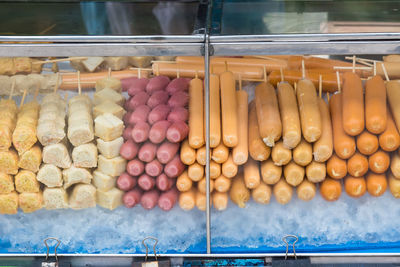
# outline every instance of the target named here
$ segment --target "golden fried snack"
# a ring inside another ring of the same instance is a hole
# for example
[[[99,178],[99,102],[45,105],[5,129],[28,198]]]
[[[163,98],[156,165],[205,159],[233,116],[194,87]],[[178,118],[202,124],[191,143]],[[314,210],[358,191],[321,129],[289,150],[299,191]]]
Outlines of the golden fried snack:
[[[0,151],[0,172],[3,172],[9,174],[17,174],[18,170],[18,166],[19,158],[17,152],[13,149],[11,149],[7,151]]]
[[[18,204],[19,200],[18,193],[17,194],[14,190],[13,192],[6,194],[0,194],[0,214],[16,214],[18,211]]]
[[[26,192],[31,193],[36,193],[40,191],[40,184],[37,179],[35,173],[27,170],[20,170],[16,176],[15,174],[15,186],[16,190],[20,193]]]
[[[22,154],[19,159],[18,166],[23,169],[31,171],[35,173],[38,172],[40,165],[42,161],[42,151],[39,145],[34,145],[34,146]]]
[[[0,194],[7,194],[12,192],[13,190],[14,192],[14,183],[13,178],[11,175],[1,172],[0,173]]]
[[[42,192],[38,191],[40,192],[34,193],[30,193],[26,192],[19,194],[19,197],[18,202],[20,207],[24,213],[29,213],[33,212],[42,208],[43,204],[43,197]]]

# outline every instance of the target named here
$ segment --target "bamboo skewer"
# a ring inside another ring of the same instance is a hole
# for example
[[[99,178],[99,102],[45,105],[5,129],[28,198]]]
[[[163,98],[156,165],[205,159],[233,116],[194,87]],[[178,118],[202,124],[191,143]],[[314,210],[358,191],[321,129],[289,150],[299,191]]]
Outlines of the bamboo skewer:
[[[386,68],[384,64],[385,63],[382,63],[382,67],[386,80],[386,81],[390,81]]]
[[[338,71],[336,71],[337,80],[338,88],[338,92],[341,93],[341,87],[340,80],[340,76]]]
[[[9,98],[9,99],[13,99],[12,98],[15,88],[15,80],[13,80],[11,87]]]
[[[81,95],[81,86],[80,75],[80,71],[77,72],[78,78],[78,94]]]
[[[302,62],[302,78],[305,79],[305,63],[303,59]]]
[[[322,98],[322,75],[319,75],[319,97]]]
[[[336,70],[342,69],[361,70],[370,70],[373,68],[369,67],[355,67],[351,66],[353,67],[339,66],[334,66],[333,68]]]
[[[20,108],[24,105],[25,97],[26,99],[27,90],[25,89],[23,93],[23,94],[19,108]]]
[[[285,81],[284,80],[284,77],[283,70],[284,69],[280,68],[281,82]]]
[[[69,57],[67,58],[57,59],[41,61],[35,61],[31,63],[34,64],[42,64],[58,62],[68,61],[77,60],[84,60],[88,58],[86,57]]]
[[[264,77],[264,82],[267,82],[268,80],[266,68],[265,64],[263,67]]]

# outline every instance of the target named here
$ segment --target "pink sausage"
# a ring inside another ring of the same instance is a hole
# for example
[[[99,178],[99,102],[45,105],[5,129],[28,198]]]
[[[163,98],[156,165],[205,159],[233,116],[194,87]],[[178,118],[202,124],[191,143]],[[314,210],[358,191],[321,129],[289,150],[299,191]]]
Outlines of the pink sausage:
[[[136,186],[137,181],[136,178],[132,177],[132,176],[125,172],[119,176],[117,180],[117,185],[119,189],[124,191],[128,191],[132,189]]]
[[[161,164],[166,164],[173,159],[173,158],[178,152],[180,145],[179,143],[171,143],[167,141],[165,141],[159,147],[157,151],[157,158]]]
[[[129,139],[121,146],[120,151],[120,155],[124,158],[128,160],[131,160],[136,157],[136,156],[138,152],[139,148],[138,144],[137,144],[130,139]]]
[[[156,91],[162,90],[167,86],[170,81],[170,80],[168,77],[164,76],[158,76],[151,78],[149,82],[146,87],[146,91],[150,94],[151,94]]]
[[[123,107],[125,110],[130,111],[131,111],[129,103],[129,101],[125,101]]]
[[[139,159],[144,162],[150,162],[155,158],[157,147],[156,145],[151,143],[152,142],[147,142],[143,144],[139,151],[138,156]]]
[[[190,79],[184,78],[175,78],[170,82],[166,88],[166,90],[169,94],[173,94],[178,91],[187,91],[189,86]]]
[[[160,194],[158,190],[155,189],[144,193],[141,198],[140,203],[143,208],[149,210],[154,208],[157,204],[159,197]]]
[[[149,133],[149,140],[153,143],[157,144],[162,142],[166,138],[166,134],[168,129],[171,124],[169,121],[164,120],[154,123],[152,126]]]
[[[133,82],[134,84],[134,81],[138,79],[137,77],[131,77],[129,78],[121,79],[121,84],[123,91],[127,91],[130,86],[131,86]]]
[[[128,102],[129,102],[129,106],[130,110],[135,110],[136,108],[137,107],[141,105],[145,105],[148,99],[149,99],[149,95],[145,92],[139,92],[131,98],[130,98]]]
[[[133,176],[138,176],[143,173],[144,169],[144,163],[141,161],[137,159],[136,159],[129,161],[127,164],[126,169],[128,173],[129,174]]]
[[[163,170],[163,165],[156,159],[154,159],[154,160],[150,162],[145,165],[145,172],[150,176],[156,177],[157,176],[161,174]]]
[[[162,210],[167,211],[171,210],[175,205],[177,201],[178,197],[178,191],[175,187],[173,188],[172,188],[168,191],[161,194],[158,200],[158,205]]]
[[[145,89],[148,83],[149,83],[149,79],[145,78],[141,78],[139,79],[133,80],[127,91],[130,96],[133,96],[140,92],[141,92],[145,91]]]
[[[153,93],[152,94],[149,98],[147,102],[147,105],[151,108],[153,108],[158,105],[162,104],[166,104],[168,100],[169,96],[167,92],[165,91],[157,91]]]
[[[128,112],[127,112],[123,115],[123,119],[124,125],[128,125],[129,124],[129,120],[132,114],[132,112],[130,111]]]
[[[180,157],[178,154],[167,164],[166,164],[164,168],[164,172],[168,177],[173,178],[177,177],[184,171],[185,167],[185,165],[181,162]]]
[[[181,121],[185,122],[188,120],[189,114],[188,110],[186,108],[182,107],[176,107],[172,109],[167,118],[168,121],[173,122]]]
[[[157,177],[156,181],[156,185],[158,189],[162,191],[166,191],[170,189],[174,184],[175,181],[173,179],[169,178],[163,173]]]
[[[130,126],[129,126],[125,128],[123,132],[123,137],[125,141],[131,139],[131,135],[132,131],[133,128]]]
[[[184,107],[188,105],[189,98],[189,94],[186,92],[182,91],[178,91],[173,94],[168,101],[168,105],[171,107]]]
[[[138,143],[140,143],[146,141],[148,138],[150,129],[150,125],[148,123],[144,122],[139,122],[133,127],[131,135],[133,140]]]
[[[153,108],[151,112],[149,113],[148,117],[148,121],[151,125],[158,121],[165,120],[166,120],[167,117],[170,111],[170,107],[167,105],[162,104]]]
[[[136,188],[126,193],[125,193],[123,197],[123,202],[126,208],[131,208],[139,204],[141,198],[143,193],[141,189],[140,188]]]
[[[131,124],[135,124],[139,122],[146,122],[147,120],[147,119],[149,112],[150,114],[151,108],[146,105],[141,105],[137,107],[136,108],[133,112],[132,112],[130,117],[129,118],[129,123]]]
[[[155,178],[151,177],[150,176],[146,174],[142,174],[138,179],[137,183],[139,186],[141,188],[146,191],[153,189],[155,185]]]
[[[185,122],[181,121],[176,121],[178,122],[175,122],[168,128],[166,136],[167,140],[173,143],[177,143],[183,141],[187,136],[189,132],[189,128],[187,124]]]

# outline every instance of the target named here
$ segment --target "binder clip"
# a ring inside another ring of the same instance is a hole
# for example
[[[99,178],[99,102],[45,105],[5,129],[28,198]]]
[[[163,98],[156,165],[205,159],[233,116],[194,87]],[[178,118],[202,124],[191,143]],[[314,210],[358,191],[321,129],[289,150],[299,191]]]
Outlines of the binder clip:
[[[145,248],[146,248],[146,252],[145,261],[143,262],[133,262],[132,267],[169,267],[170,265],[170,261],[168,260],[159,260],[156,251],[156,246],[158,243],[158,239],[154,237],[147,237],[142,240],[142,243]],[[153,249],[154,255],[154,260],[150,261],[148,261],[149,255],[149,248],[145,241],[147,240],[150,239],[154,241]]]
[[[51,237],[47,238],[44,241],[45,244],[47,249],[46,257],[46,261],[44,262],[42,262],[41,267],[59,267],[57,252],[57,249],[61,242],[57,238]],[[47,242],[49,240],[53,240],[57,241],[57,243],[54,250],[55,261],[50,261],[49,258],[49,246]]]
[[[295,259],[297,260],[297,257],[295,249],[295,245],[298,240],[298,237],[294,235],[287,235],[285,236],[284,236],[282,240],[286,244],[286,248],[285,259],[286,260],[288,256],[289,244],[287,240],[287,238],[289,238],[290,237],[295,239],[292,245],[293,247],[293,254]]]

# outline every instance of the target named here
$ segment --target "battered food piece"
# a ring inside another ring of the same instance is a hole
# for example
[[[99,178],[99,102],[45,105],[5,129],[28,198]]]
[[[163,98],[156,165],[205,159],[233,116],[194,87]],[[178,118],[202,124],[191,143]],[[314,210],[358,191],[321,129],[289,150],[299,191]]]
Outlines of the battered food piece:
[[[124,192],[116,188],[112,188],[111,190],[107,191],[105,191],[97,190],[97,204],[102,207],[111,210],[113,210],[118,207],[122,205],[122,199]]]
[[[6,194],[0,194],[0,214],[17,214],[18,210],[18,195],[14,190],[13,192]]]
[[[42,151],[39,145],[36,145],[31,148],[22,154],[19,159],[18,166],[20,168],[31,171],[35,173],[38,172],[40,165],[42,161]]]
[[[75,167],[90,168],[97,167],[97,161],[98,153],[96,145],[92,143],[87,143],[89,144],[85,144],[75,147],[72,152],[72,157],[74,164]]]
[[[36,193],[40,191],[40,185],[36,177],[35,173],[32,172],[27,170],[22,170],[16,175],[15,176],[15,184],[16,190],[20,193],[26,192],[31,193]]]
[[[91,208],[96,206],[96,189],[93,185],[89,184],[79,184],[75,185],[70,196],[69,201],[69,205],[71,209],[80,209]]]
[[[68,208],[68,195],[65,189],[63,188],[50,188],[46,187],[43,192],[43,196],[44,208],[48,210],[59,209],[64,209]]]
[[[98,158],[98,170],[105,174],[112,176],[118,176],[122,174],[125,171],[126,167],[126,160],[119,156],[111,159],[108,159],[101,155],[99,155]]]
[[[93,114],[94,118],[98,118],[97,117],[106,113],[110,113],[117,117],[121,120],[126,112],[125,111],[122,107],[112,101],[106,100],[100,104],[96,105],[93,110]]]
[[[96,187],[99,190],[104,191],[108,191],[115,187],[117,178],[115,177],[110,176],[101,172],[102,171],[96,170],[93,173],[93,183]]]
[[[18,166],[19,158],[17,152],[13,149],[11,149],[7,151],[0,151],[0,172],[3,172],[9,174],[17,174],[18,170]]]
[[[98,138],[99,137],[105,141],[111,141],[121,136],[124,128],[124,125],[122,120],[110,113],[105,113],[105,114],[98,116],[95,120],[95,134]]]
[[[59,187],[63,185],[62,175],[61,171],[57,166],[50,164],[43,164],[40,169],[37,175],[37,180],[49,187]]]
[[[12,176],[2,172],[0,172],[0,194],[8,194],[14,191],[14,183],[13,178]]]
[[[122,89],[122,85],[120,80],[116,78],[111,77],[107,77],[97,81],[95,86],[96,92],[98,92],[106,88],[108,88],[114,90],[119,93],[121,93]]]
[[[123,106],[125,99],[121,94],[110,88],[105,88],[95,93],[94,94],[94,104],[97,105],[98,105],[106,101],[110,101],[118,105]]]
[[[61,143],[57,143],[59,144],[52,144],[44,147],[43,150],[43,162],[45,163],[52,164],[60,168],[69,168],[71,165],[71,158],[70,158],[68,149],[65,144]]]
[[[32,193],[25,192],[18,195],[19,199],[18,198],[19,206],[22,210],[25,213],[29,213],[33,212],[42,208],[43,204],[43,197],[42,192]]]
[[[62,171],[62,174],[64,182],[64,189],[66,189],[72,185],[75,184],[79,183],[90,184],[93,177],[91,173],[87,170],[83,168],[78,168],[73,166],[70,168]]]
[[[106,158],[110,159],[118,156],[119,154],[120,149],[124,142],[123,137],[119,137],[111,141],[105,141],[100,138],[97,139],[97,148],[100,153]]]
[[[94,138],[93,121],[91,112],[92,106],[91,99],[86,95],[78,95],[69,100],[69,106],[68,129],[67,135],[69,140],[73,146],[79,146],[79,145],[91,142]]]

